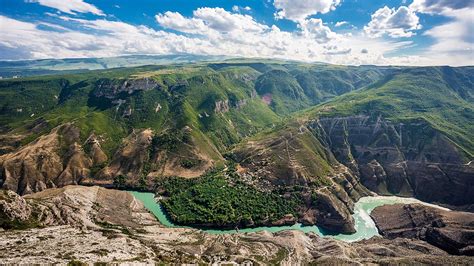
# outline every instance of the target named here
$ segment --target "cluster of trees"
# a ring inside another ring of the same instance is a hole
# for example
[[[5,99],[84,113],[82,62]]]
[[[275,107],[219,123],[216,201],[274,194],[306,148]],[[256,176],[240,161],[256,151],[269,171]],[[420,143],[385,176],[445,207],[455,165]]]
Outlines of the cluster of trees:
[[[236,226],[255,226],[268,224],[281,218],[287,214],[297,215],[297,209],[303,202],[296,196],[285,198],[278,194],[270,192],[263,192],[243,183],[237,182],[230,183],[222,174],[216,173],[211,173],[197,179],[169,178],[161,182],[160,186],[164,189],[162,193],[166,198],[162,201],[163,206],[173,222],[180,224],[210,227],[227,227],[232,228]]]

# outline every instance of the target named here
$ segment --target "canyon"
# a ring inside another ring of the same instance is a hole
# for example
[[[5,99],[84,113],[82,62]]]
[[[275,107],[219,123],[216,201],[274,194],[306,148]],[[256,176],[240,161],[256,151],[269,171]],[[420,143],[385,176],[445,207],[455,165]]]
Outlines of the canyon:
[[[473,202],[474,198],[473,131],[474,68],[345,66],[283,62],[263,62],[248,59],[213,63],[139,67],[24,78],[0,81],[0,166],[2,245],[19,247],[3,257],[15,263],[86,261],[203,262],[280,262],[288,264],[307,262],[325,262],[331,258],[346,262],[373,263],[416,261],[424,264],[434,259],[447,263],[470,263]],[[452,209],[449,214],[417,205],[396,205],[376,208],[372,215],[382,236],[351,243],[296,231],[242,233],[229,235],[213,235],[191,228],[165,228],[132,196],[121,189],[156,193],[173,222],[216,229],[267,226],[315,225],[329,232],[349,234],[355,233],[354,206],[361,198],[377,195],[395,195],[414,198]],[[42,261],[41,255],[53,252],[54,244],[61,241],[77,246],[81,240],[98,247],[89,251],[61,252]],[[37,244],[44,245],[34,255],[26,255],[26,248]],[[448,233],[461,228],[460,235]],[[67,241],[67,235],[79,237]]]

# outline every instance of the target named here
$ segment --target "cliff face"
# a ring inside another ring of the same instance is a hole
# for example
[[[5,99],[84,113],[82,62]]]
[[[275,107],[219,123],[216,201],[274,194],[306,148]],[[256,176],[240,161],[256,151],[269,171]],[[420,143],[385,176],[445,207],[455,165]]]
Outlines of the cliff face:
[[[308,210],[301,216],[300,221],[307,224],[317,224],[330,230],[349,232],[353,231],[353,221],[350,215],[353,209],[353,203],[362,196],[370,194],[365,187],[380,194],[412,196],[425,201],[443,203],[467,210],[474,202],[474,166],[467,163],[469,155],[458,147],[444,135],[424,121],[414,121],[402,123],[394,123],[383,118],[359,115],[346,117],[330,117],[292,122],[275,132],[249,140],[236,148],[234,153],[240,165],[241,176],[262,187],[302,186],[316,197],[316,204],[312,201],[307,201]]]
[[[388,121],[381,117],[375,119],[364,116],[353,116],[349,117],[323,118],[312,122],[309,127],[314,128],[322,132],[323,140],[328,146],[338,161],[346,165],[359,176],[362,183],[371,190],[381,194],[393,194],[407,196],[414,196],[424,201],[437,202],[453,205],[469,205],[474,203],[474,198],[468,195],[474,195],[474,167],[467,164],[467,155],[445,136],[431,127],[425,122],[395,123]]]
[[[103,97],[112,100],[129,95],[137,91],[145,91],[157,88],[160,85],[152,79],[148,78],[140,78],[138,79],[115,80],[107,79],[101,79],[96,82],[96,87],[92,93],[95,97],[99,98]]]
[[[474,214],[465,212],[448,211],[416,204],[411,205],[402,205],[384,206],[376,208],[371,214],[381,234],[385,237],[391,239],[399,237],[403,238],[420,239],[440,248],[452,254],[474,256]]]
[[[11,153],[0,156],[0,181],[4,189],[9,189],[17,192],[21,194],[27,194],[58,186],[63,186],[73,184],[78,184],[81,180],[89,175],[89,169],[92,165],[92,161],[84,152],[79,143],[79,129],[71,124],[66,124],[55,128],[49,133]]]

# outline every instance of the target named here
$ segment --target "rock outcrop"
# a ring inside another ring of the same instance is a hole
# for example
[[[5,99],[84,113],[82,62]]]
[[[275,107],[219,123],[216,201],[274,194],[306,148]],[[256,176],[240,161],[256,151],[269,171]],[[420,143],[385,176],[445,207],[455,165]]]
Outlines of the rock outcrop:
[[[109,99],[113,99],[120,98],[121,94],[129,95],[137,91],[145,91],[157,88],[159,85],[156,81],[150,78],[138,78],[136,79],[115,80],[105,79],[100,79],[96,84],[95,90],[93,91],[93,95],[98,98],[103,97]]]
[[[85,146],[89,146],[89,154],[92,160],[94,165],[100,165],[108,161],[108,157],[102,148],[98,137],[94,134],[91,134],[87,140],[85,142]]]
[[[143,175],[145,165],[149,159],[149,153],[151,142],[152,144],[153,131],[149,129],[139,131],[135,131],[123,141],[121,148],[115,153],[109,165],[102,170],[98,175],[99,179],[103,179],[113,181],[114,177],[122,175],[129,178],[128,182],[138,184],[138,178]]]
[[[229,111],[230,109],[229,104],[229,100],[218,100],[220,101],[216,101],[215,104],[214,112],[217,113],[224,113]]]
[[[355,233],[354,223],[354,219],[351,215],[351,210],[340,200],[332,193],[328,189],[324,189],[320,191],[316,192],[317,202],[314,207],[317,213],[317,220],[316,224],[331,231],[336,232],[351,233]]]
[[[377,207],[371,214],[381,234],[385,237],[391,239],[400,238],[420,239],[440,248],[451,254],[474,256],[474,213],[450,211],[440,209],[417,204],[411,204],[409,205],[396,205]]]
[[[49,226],[66,225],[80,228],[89,227],[97,227],[104,224],[119,224],[123,226],[138,227],[141,222],[137,222],[137,219],[149,219],[148,223],[154,224],[154,218],[144,211],[139,215],[133,213],[137,207],[139,213],[142,205],[128,192],[107,189],[100,187],[66,186],[61,188],[48,189],[22,197],[11,191],[3,190],[0,191],[0,227],[7,229],[19,229]]]
[[[21,194],[27,194],[58,186],[77,184],[84,178],[88,176],[92,162],[84,152],[79,143],[79,129],[72,124],[68,123],[55,128],[48,134],[42,136],[30,143],[11,153],[0,156],[0,183],[4,189],[9,189],[17,192]]]
[[[30,222],[30,220],[32,213],[32,209],[30,205],[24,199],[14,192],[9,190],[0,190],[0,227],[8,229],[21,227],[27,227]]]
[[[309,127],[320,133],[322,140],[330,149],[337,160],[347,166],[360,177],[361,182],[368,188],[380,194],[393,194],[407,196],[414,196],[422,201],[437,202],[457,206],[474,204],[474,198],[468,195],[474,195],[474,166],[466,164],[469,156],[441,133],[423,121],[398,124],[388,121],[379,116],[375,119],[367,116],[358,116],[323,118],[310,122]]]

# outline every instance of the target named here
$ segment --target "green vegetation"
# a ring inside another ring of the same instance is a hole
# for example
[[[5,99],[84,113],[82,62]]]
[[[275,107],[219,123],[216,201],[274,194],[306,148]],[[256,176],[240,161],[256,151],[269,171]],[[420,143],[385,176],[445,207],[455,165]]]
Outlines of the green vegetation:
[[[295,78],[287,72],[282,70],[272,70],[260,76],[255,85],[256,91],[265,97],[267,101],[275,112],[281,114],[287,114],[310,106],[310,102],[303,90]]]
[[[15,220],[11,220],[7,217],[0,217],[0,228],[2,228],[6,230],[23,230],[32,228],[36,228],[40,226],[38,222],[34,219],[24,220],[26,221]]]
[[[115,177],[113,182],[114,186],[120,188],[124,188],[126,184],[126,179],[127,179],[126,177],[122,175],[119,175]]]
[[[451,69],[450,76],[446,78],[446,69],[439,67],[431,67],[429,68],[410,68],[390,76],[378,83],[361,90],[342,95],[323,105],[316,107],[311,111],[304,114],[309,117],[320,116],[349,116],[357,114],[364,114],[374,118],[381,116],[394,122],[425,122],[435,129],[443,133],[470,156],[474,156],[474,109],[472,96],[474,89],[474,81],[473,68]],[[465,82],[449,83],[453,79],[461,79]]]
[[[297,194],[287,198],[272,192],[263,192],[240,182],[230,182],[230,180],[217,172],[213,172],[196,179],[169,178],[160,182],[159,187],[164,190],[163,194],[167,198],[161,202],[174,223],[211,227],[227,227],[259,225],[270,223],[282,218],[287,214],[293,214],[296,218],[298,208],[302,203]]]
[[[70,266],[84,266],[88,264],[77,260],[72,260],[68,262],[67,265]]]

